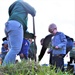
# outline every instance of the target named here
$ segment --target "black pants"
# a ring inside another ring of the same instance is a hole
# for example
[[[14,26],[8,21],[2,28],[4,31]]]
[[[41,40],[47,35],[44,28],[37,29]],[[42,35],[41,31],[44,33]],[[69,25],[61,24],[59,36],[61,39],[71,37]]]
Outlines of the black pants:
[[[52,65],[52,52],[50,52],[49,64]]]
[[[70,63],[72,63],[73,59],[75,64],[75,58],[74,57],[70,57]]]
[[[52,55],[52,62],[51,62],[54,67],[55,65],[56,69],[60,68],[62,72],[63,70],[64,72],[64,58],[63,60],[64,55],[62,54],[58,55]]]

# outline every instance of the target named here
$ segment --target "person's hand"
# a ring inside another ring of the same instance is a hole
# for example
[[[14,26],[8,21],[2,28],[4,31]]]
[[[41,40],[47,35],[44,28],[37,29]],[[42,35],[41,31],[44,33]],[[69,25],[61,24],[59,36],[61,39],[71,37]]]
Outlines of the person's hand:
[[[59,49],[59,47],[57,46],[55,46],[55,49]]]
[[[23,52],[22,54],[21,52],[20,57],[23,58],[24,56]]]
[[[8,52],[10,50],[5,50]]]
[[[50,54],[50,50],[46,53]]]

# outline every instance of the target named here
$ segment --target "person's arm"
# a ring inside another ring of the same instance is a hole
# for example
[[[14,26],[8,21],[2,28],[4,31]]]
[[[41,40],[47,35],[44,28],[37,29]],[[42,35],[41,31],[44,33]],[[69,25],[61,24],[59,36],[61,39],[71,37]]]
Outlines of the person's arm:
[[[36,11],[32,6],[25,2],[21,1],[20,2],[23,6],[25,8],[26,12],[32,15],[33,16],[37,15],[36,14]]]
[[[51,39],[53,35],[52,34],[48,34],[50,35],[47,35],[44,39],[42,47],[40,53],[38,57],[38,61],[42,61],[41,60],[43,57],[47,49],[49,44],[51,41]]]
[[[61,43],[57,45],[60,49],[61,48],[67,44],[67,40],[65,35],[62,33],[60,36]]]

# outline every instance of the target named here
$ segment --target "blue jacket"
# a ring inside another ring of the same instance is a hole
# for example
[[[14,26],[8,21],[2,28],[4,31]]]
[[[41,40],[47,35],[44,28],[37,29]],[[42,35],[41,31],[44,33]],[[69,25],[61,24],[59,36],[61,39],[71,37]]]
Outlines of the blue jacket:
[[[51,45],[52,54],[66,54],[66,48],[67,40],[65,36],[62,32],[57,32],[52,38],[51,43],[52,47]],[[53,47],[58,46],[60,48],[58,50]]]
[[[30,47],[30,42],[28,40],[24,39],[23,38],[23,42],[21,50],[18,55],[20,55],[22,53],[27,56],[28,56],[28,51]]]

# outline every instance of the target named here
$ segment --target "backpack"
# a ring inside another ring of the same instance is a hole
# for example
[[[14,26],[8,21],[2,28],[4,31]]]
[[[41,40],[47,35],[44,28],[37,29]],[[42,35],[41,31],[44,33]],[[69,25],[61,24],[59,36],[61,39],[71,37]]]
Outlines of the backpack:
[[[67,40],[67,43],[66,48],[67,54],[71,49],[72,51],[73,45],[73,43],[74,39],[69,36],[65,35]]]

